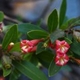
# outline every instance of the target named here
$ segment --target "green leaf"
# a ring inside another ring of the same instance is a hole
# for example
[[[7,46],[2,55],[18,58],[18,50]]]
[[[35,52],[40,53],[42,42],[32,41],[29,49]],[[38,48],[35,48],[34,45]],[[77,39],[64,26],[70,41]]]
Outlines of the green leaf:
[[[3,68],[3,76],[5,77],[9,75],[11,73],[12,69],[7,69]]]
[[[32,53],[24,55],[23,56],[23,60],[25,60],[30,61],[30,60],[32,57]]]
[[[25,34],[29,31],[34,30],[41,30],[41,28],[35,25],[28,23],[21,23],[23,24],[19,24],[18,27],[18,31],[22,33],[26,33]]]
[[[45,76],[43,72],[42,72],[35,66],[31,63],[26,61],[18,62],[16,61],[12,63],[15,65],[15,66],[17,70],[18,70],[23,74],[33,80],[48,80],[46,76]]]
[[[0,11],[0,22],[2,22],[4,18],[4,15],[2,11]]]
[[[65,18],[66,11],[66,7],[67,5],[66,4],[66,0],[62,0],[62,3],[60,8],[59,21],[59,26],[60,28],[63,23]]]
[[[70,47],[70,50],[74,52],[74,54],[78,55],[79,57],[80,55],[80,43],[79,43],[75,41],[75,42],[72,43]]]
[[[45,31],[41,30],[32,30],[27,33],[27,34],[30,38],[35,39],[45,38],[48,37],[49,34]]]
[[[67,38],[71,40],[72,42],[73,36],[72,34],[67,34],[66,37]]]
[[[42,20],[43,19],[39,19],[36,24],[37,26],[41,26]]]
[[[65,41],[69,44],[73,43],[72,42],[69,38],[65,37]]]
[[[30,62],[34,64],[36,67],[38,64],[38,59],[36,55],[32,55]]]
[[[50,35],[51,42],[53,43],[55,40],[64,36],[64,32],[61,30],[59,29],[57,30]]]
[[[38,58],[40,62],[44,67],[48,68],[54,56],[53,52],[54,54],[54,52],[49,49],[45,50],[47,51],[44,51],[37,55]]]
[[[20,76],[20,72],[18,71],[16,70],[18,69],[15,69],[11,72],[9,80],[17,80]]]
[[[79,26],[80,26],[80,17],[76,18],[73,18],[69,20],[60,27],[61,29],[65,30],[72,27]]]
[[[2,43],[2,47],[3,49],[7,49],[8,45],[12,42],[15,43],[17,40],[18,34],[17,29],[17,25],[13,25],[6,34],[4,38]]]
[[[49,76],[53,76],[54,75],[58,72],[59,72],[59,70],[63,67],[61,66],[57,66],[54,61],[54,58],[51,62],[51,64],[50,64],[48,72]]]
[[[40,42],[37,47],[36,54],[38,54],[47,49],[44,48],[46,47],[44,47],[42,42]]]
[[[48,29],[50,33],[51,33],[56,30],[56,29],[58,25],[58,14],[56,8],[50,15],[48,19]]]
[[[65,15],[64,22],[63,23],[67,22],[69,18],[66,16]],[[60,25],[60,27],[61,27],[61,26]]]
[[[71,72],[72,70],[72,69],[69,65],[65,65],[60,69],[62,70]]]
[[[10,52],[17,51],[21,51],[20,44],[20,42],[16,42],[18,43],[15,43],[13,47],[10,51]]]

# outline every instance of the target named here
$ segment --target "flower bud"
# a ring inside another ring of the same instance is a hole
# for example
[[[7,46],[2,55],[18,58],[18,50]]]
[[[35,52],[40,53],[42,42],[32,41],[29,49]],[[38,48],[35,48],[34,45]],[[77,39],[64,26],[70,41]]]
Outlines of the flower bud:
[[[47,48],[49,46],[47,45],[49,44],[45,43],[44,42],[43,47]]]
[[[30,50],[32,50],[34,46],[33,43],[28,40],[23,40],[20,42],[20,46],[23,53],[28,53],[32,51]]]
[[[37,46],[34,46],[31,50],[31,52],[35,52],[37,50]]]
[[[31,41],[27,40],[23,40],[20,42],[20,46],[22,53],[28,53],[36,51],[36,45],[44,39],[38,39],[40,40],[36,39],[34,40],[29,40]]]
[[[16,59],[17,60],[21,60],[23,55],[21,53],[17,52],[12,52],[10,57],[14,60]]]
[[[12,61],[7,55],[3,55],[2,58],[2,63],[4,67],[4,68],[8,69],[11,68]]]
[[[44,40],[42,39],[35,39],[30,41],[34,46],[38,44],[40,42]]]
[[[13,48],[14,44],[12,41],[8,46],[8,51],[9,51]]]

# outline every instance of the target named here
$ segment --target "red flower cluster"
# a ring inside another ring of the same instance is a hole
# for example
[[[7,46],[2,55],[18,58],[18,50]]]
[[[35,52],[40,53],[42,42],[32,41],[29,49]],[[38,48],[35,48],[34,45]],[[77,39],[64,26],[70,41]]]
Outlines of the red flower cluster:
[[[70,47],[68,43],[64,40],[62,41],[56,40],[55,46],[54,46],[50,43],[49,45],[52,49],[55,48],[56,54],[55,63],[60,66],[62,66],[66,64],[69,60],[69,58],[67,54],[66,54]]]
[[[36,51],[37,47],[36,45],[42,40],[38,40],[36,39],[34,40],[30,40],[32,41],[27,40],[23,40],[20,42],[20,46],[23,53],[28,53]]]
[[[66,64],[69,60],[69,58],[67,54],[66,54],[70,47],[68,43],[64,40],[62,41],[56,40],[55,45],[54,45],[50,42],[48,46],[52,48],[53,49],[55,49],[56,53],[55,63],[60,66],[62,66]],[[27,40],[23,40],[20,42],[20,46],[23,53],[28,53],[36,51],[37,47],[37,44],[43,40],[40,39],[37,39],[33,40],[29,40],[31,41]]]
[[[68,43],[64,40],[62,41],[56,40],[56,45],[55,50],[56,48],[56,54],[55,63],[60,66],[62,66],[66,64],[69,60],[69,57],[66,55],[68,54],[66,54],[70,47]]]

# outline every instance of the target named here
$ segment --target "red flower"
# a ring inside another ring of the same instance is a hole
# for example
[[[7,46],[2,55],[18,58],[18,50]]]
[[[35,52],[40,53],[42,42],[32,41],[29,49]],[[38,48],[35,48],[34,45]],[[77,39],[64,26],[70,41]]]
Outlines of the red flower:
[[[55,50],[56,48],[56,53],[66,53],[70,47],[68,43],[64,40],[62,41],[56,40],[56,45]]]
[[[65,54],[57,53],[55,60],[56,65],[61,66],[65,65],[65,63],[66,65],[69,60],[69,57]]]
[[[23,40],[20,42],[20,46],[23,53],[27,53],[36,51],[37,47],[35,46],[42,40],[38,40],[34,39],[36,40],[30,40],[32,41],[27,40]]]

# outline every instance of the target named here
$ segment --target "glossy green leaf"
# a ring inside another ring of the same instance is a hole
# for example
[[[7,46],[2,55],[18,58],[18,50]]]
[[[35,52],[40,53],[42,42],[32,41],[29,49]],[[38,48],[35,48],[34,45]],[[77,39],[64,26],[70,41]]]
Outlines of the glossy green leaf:
[[[27,34],[30,38],[35,39],[45,38],[48,37],[49,34],[45,31],[41,30],[32,30],[27,33]]]
[[[23,55],[23,60],[25,60],[30,61],[32,57],[32,56],[31,52],[30,54]]]
[[[18,35],[17,29],[17,25],[13,25],[8,31],[5,36],[2,43],[2,47],[3,49],[7,49],[8,45],[12,42],[15,43],[17,41]]]
[[[63,24],[64,23],[66,22],[70,19],[66,16],[65,16]],[[60,27],[61,27],[61,26],[60,25]]]
[[[66,7],[67,5],[66,4],[66,0],[62,0],[62,3],[60,8],[59,19],[59,26],[60,28],[63,23],[65,18],[66,11]]]
[[[67,34],[66,37],[67,38],[71,40],[72,42],[73,36],[72,34]]]
[[[3,75],[4,77],[8,76],[11,72],[12,70],[11,69],[7,69],[3,68]]]
[[[76,42],[73,42],[70,47],[70,50],[74,52],[74,54],[78,55],[79,57],[80,55],[80,43]]]
[[[65,41],[69,44],[73,43],[72,42],[69,38],[65,37]]]
[[[49,49],[45,50],[47,51],[44,51],[37,55],[38,58],[40,62],[44,67],[48,68],[54,56],[53,52],[54,54],[54,52]]]
[[[4,15],[2,11],[0,11],[0,22],[2,22],[4,18]]]
[[[72,69],[69,65],[65,65],[60,69],[62,70],[71,72],[72,70]]]
[[[35,25],[28,23],[21,23],[23,24],[19,24],[18,27],[18,31],[26,34],[28,31],[35,30],[41,30],[41,28]]]
[[[64,30],[65,30],[72,27],[79,26],[80,26],[80,17],[76,18],[73,18],[64,23],[60,28]]]
[[[11,72],[9,79],[10,80],[17,80],[20,76],[20,72],[15,69]]]
[[[56,30],[58,23],[58,14],[56,8],[50,15],[48,19],[48,29],[50,33],[51,33]]]
[[[64,36],[64,32],[61,30],[59,29],[57,30],[50,35],[51,42],[53,43],[55,40]]]
[[[47,49],[44,47],[42,42],[40,42],[37,47],[36,54],[38,54]]]
[[[21,51],[20,44],[20,42],[16,42],[18,43],[15,43],[13,47],[10,51],[10,52],[17,51]]]
[[[13,63],[17,70],[18,70],[23,74],[29,78],[33,80],[49,80],[47,78],[42,71],[41,71],[35,66],[31,63],[26,61],[18,62],[17,61],[13,62]]]
[[[30,62],[34,64],[36,67],[38,64],[38,59],[36,55],[32,55]]]
[[[48,72],[48,75],[51,76],[55,75],[58,71],[59,72],[62,67],[63,66],[57,66],[54,61],[54,59],[53,59],[50,64]]]

